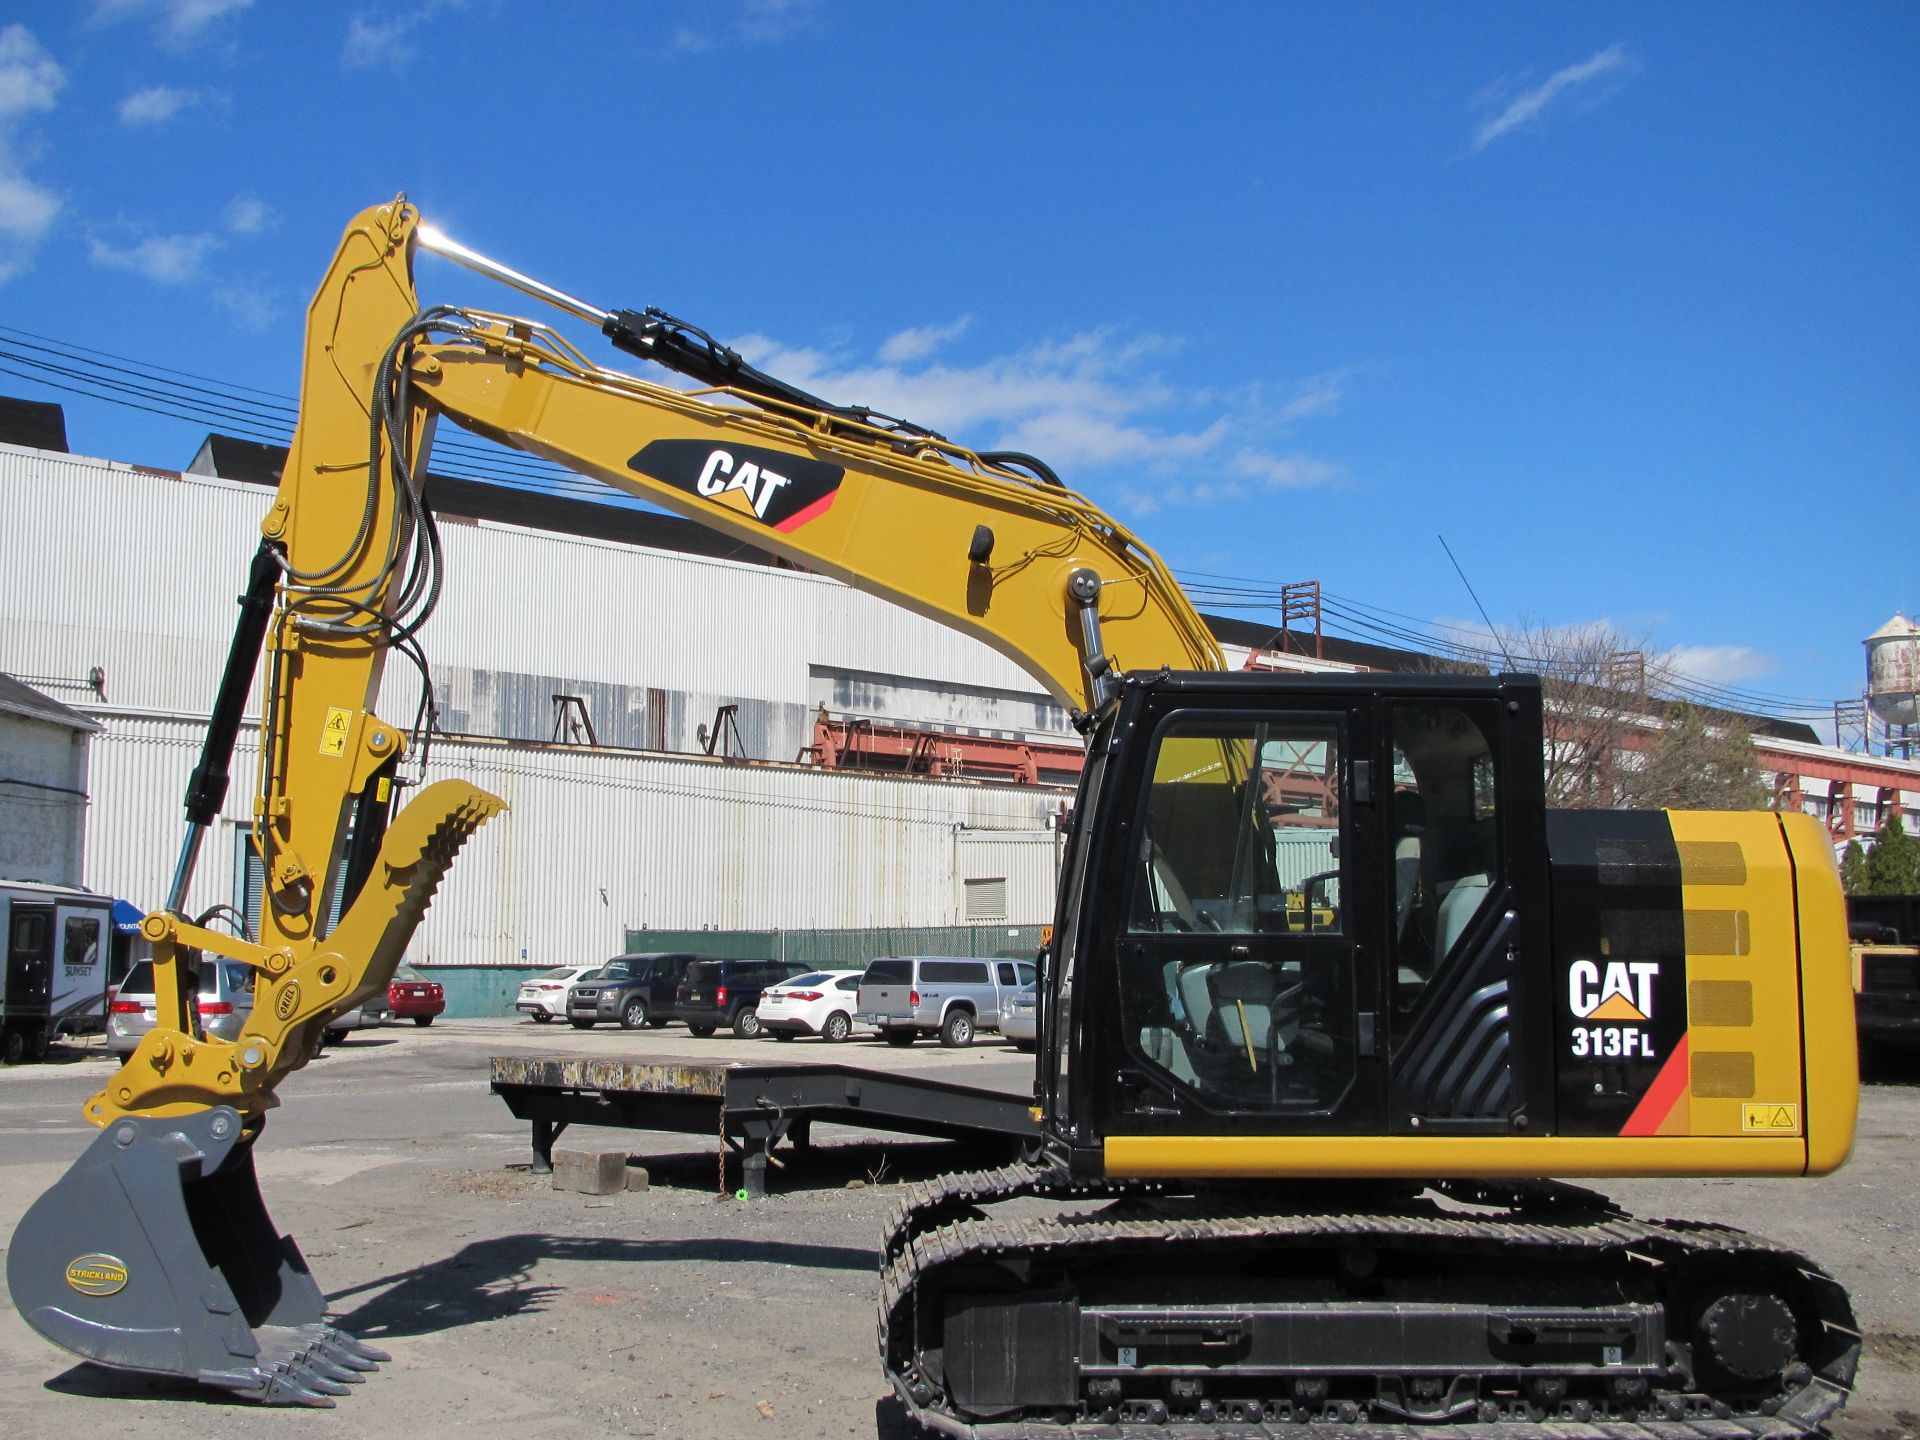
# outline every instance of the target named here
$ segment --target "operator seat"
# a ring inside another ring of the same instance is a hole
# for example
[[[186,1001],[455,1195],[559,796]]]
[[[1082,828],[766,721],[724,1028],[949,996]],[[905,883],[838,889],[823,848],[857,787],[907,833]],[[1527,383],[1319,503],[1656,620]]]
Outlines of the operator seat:
[[[1439,906],[1435,955],[1436,965],[1445,961],[1451,953],[1456,943],[1485,902],[1491,887],[1491,876],[1483,872],[1463,876],[1446,889]]]

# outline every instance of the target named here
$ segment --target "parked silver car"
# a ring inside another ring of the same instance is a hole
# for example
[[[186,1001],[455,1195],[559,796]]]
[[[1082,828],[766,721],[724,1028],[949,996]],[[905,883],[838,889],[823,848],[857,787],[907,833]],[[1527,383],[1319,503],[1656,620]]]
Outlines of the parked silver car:
[[[1011,996],[1000,1024],[1000,1032],[1017,1050],[1030,1051],[1036,1049],[1038,1032],[1037,1017],[1037,984],[1029,983]]]
[[[253,1008],[253,971],[239,962],[209,958],[200,963],[196,1004],[201,1027],[206,1036],[230,1041],[237,1039]],[[149,959],[136,962],[116,991],[108,1014],[107,1043],[113,1052],[125,1057],[156,1024],[154,963]]]
[[[878,1027],[888,1044],[909,1045],[921,1034],[938,1034],[943,1045],[952,1048],[969,1045],[977,1031],[998,1029],[1011,994],[1036,980],[1036,966],[1026,961],[961,957],[918,956],[881,958],[871,961],[863,974],[858,992],[859,1019]]]

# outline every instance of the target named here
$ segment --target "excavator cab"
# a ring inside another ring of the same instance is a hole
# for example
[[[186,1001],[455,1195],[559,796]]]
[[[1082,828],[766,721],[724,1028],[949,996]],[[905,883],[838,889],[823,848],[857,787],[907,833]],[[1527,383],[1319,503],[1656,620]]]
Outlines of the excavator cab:
[[[1445,1122],[1452,1133],[1521,1134],[1552,1087],[1539,1048],[1515,1043],[1515,1008],[1546,999],[1524,991],[1518,957],[1547,931],[1537,681],[1451,677],[1248,678],[1232,675],[1137,676],[1093,744],[1058,926],[1051,1013],[1060,1017],[1048,1096],[1077,1171],[1106,1173],[1110,1144],[1121,1136],[1142,1155],[1160,1138],[1236,1135],[1375,1135]]]

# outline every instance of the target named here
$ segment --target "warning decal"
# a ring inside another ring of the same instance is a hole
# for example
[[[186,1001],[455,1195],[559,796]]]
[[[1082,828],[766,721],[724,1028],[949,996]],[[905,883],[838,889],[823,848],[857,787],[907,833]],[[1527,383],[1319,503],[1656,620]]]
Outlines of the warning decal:
[[[320,753],[324,755],[341,756],[345,754],[353,713],[346,708],[330,707],[323,726],[320,742]]]
[[[1798,1104],[1793,1103],[1747,1103],[1742,1106],[1742,1134],[1771,1134],[1784,1136],[1797,1135],[1800,1129]]]

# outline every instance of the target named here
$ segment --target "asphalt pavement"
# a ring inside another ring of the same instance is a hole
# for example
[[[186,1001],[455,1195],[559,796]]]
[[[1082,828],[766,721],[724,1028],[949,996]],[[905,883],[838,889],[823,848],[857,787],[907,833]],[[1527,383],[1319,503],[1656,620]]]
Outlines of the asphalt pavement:
[[[273,1412],[72,1361],[0,1306],[0,1427],[19,1435],[76,1427],[106,1435],[309,1439],[344,1424],[357,1436],[415,1440],[423,1428],[454,1435],[731,1437],[746,1434],[903,1439],[916,1433],[885,1394],[873,1348],[876,1245],[904,1182],[961,1164],[953,1145],[826,1130],[772,1179],[777,1193],[752,1204],[722,1198],[708,1139],[596,1129],[580,1145],[626,1148],[654,1174],[652,1189],[597,1198],[559,1192],[529,1170],[528,1133],[487,1089],[492,1054],[607,1056],[629,1059],[851,1063],[1026,1094],[1035,1062],[989,1036],[967,1050],[846,1043],[696,1040],[682,1030],[581,1032],[520,1021],[458,1021],[357,1033],[290,1078],[255,1155],[264,1194],[279,1226],[297,1238],[341,1322],[395,1357],[332,1414]],[[1920,1431],[1920,1222],[1914,1201],[1920,1089],[1911,1073],[1865,1088],[1855,1158],[1836,1175],[1819,1180],[1629,1181],[1604,1187],[1640,1214],[1716,1220],[1745,1227],[1814,1256],[1851,1290],[1867,1341],[1859,1394],[1831,1431],[1837,1440],[1912,1440]],[[93,1137],[79,1106],[112,1072],[99,1042],[57,1051],[52,1064],[0,1070],[0,1239]]]

